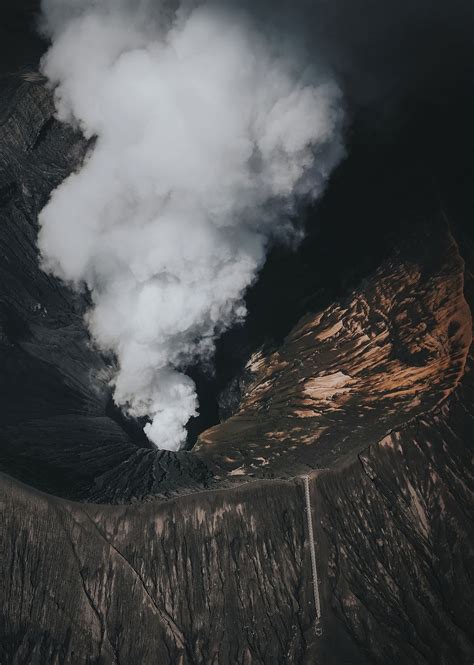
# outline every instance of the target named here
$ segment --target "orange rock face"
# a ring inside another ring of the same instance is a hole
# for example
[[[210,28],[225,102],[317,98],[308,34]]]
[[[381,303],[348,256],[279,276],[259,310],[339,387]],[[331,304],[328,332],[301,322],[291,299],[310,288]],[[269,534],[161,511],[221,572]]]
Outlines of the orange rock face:
[[[320,313],[304,317],[288,337],[281,348],[270,355],[255,353],[246,365],[251,377],[246,387],[238,412],[226,421],[201,435],[196,451],[206,460],[212,456],[217,466],[233,472],[251,473],[260,470],[266,473],[301,470],[306,465],[310,467],[330,467],[338,456],[353,453],[368,443],[367,434],[381,436],[419,414],[434,407],[452,393],[463,374],[467,355],[472,339],[471,313],[464,296],[464,264],[455,241],[445,227],[427,251],[423,250],[423,238],[415,239],[412,246],[396,254],[344,302],[337,303]]]

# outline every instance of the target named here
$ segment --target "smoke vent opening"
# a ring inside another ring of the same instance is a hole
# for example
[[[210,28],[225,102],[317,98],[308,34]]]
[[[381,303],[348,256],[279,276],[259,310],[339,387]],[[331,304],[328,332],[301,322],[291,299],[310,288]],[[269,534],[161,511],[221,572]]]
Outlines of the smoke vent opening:
[[[105,410],[105,414],[119,425],[129,437],[133,444],[140,448],[154,449],[154,445],[148,439],[144,431],[144,427],[146,424],[146,419],[142,418],[133,418],[129,416],[114,402],[112,394],[111,394],[106,404]]]

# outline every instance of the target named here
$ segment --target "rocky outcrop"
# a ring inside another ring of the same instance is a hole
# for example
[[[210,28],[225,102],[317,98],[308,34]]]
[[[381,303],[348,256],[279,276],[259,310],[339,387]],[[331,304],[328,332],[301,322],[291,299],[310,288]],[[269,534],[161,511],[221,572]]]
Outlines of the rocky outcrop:
[[[83,159],[87,146],[80,136],[53,120],[51,98],[40,81],[11,81],[10,103],[1,111],[0,352],[3,415],[0,424],[0,553],[1,561],[0,664],[92,663],[220,663],[279,663],[459,665],[472,662],[474,653],[472,477],[473,386],[472,309],[474,301],[471,248],[462,238],[453,235],[442,217],[416,229],[370,277],[329,307],[303,317],[276,350],[256,349],[236,383],[240,394],[228,419],[202,434],[193,451],[175,454],[153,450],[139,437],[137,424],[125,421],[111,408],[108,381],[114,360],[96,352],[81,321],[88,302],[39,270],[35,243],[37,214],[52,188]],[[318,583],[315,592],[307,516],[310,509]],[[305,495],[303,477],[309,476],[310,504]]]
[[[409,247],[402,248],[354,293],[320,313],[304,317],[289,335],[280,349],[266,356],[257,351],[246,365],[247,377],[238,411],[222,424],[204,433],[196,448],[198,454],[216,453],[218,465],[235,474],[254,472],[258,469],[270,472],[329,466],[419,414],[428,411],[451,394],[463,375],[467,354],[472,338],[472,324],[470,310],[464,298],[464,266],[456,244],[446,227],[434,224],[411,240]],[[427,244],[427,236],[434,229],[434,238]]]

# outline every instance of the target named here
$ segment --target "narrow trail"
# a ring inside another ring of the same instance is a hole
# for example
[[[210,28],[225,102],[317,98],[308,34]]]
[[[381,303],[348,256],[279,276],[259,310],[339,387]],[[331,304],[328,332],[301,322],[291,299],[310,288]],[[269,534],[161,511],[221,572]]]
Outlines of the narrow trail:
[[[319,591],[319,581],[317,567],[314,538],[312,512],[310,492],[309,477],[307,474],[304,478],[307,522],[309,543],[310,550],[313,581],[313,589],[316,615],[315,628],[316,635],[319,637],[322,633],[321,620],[321,607]]]

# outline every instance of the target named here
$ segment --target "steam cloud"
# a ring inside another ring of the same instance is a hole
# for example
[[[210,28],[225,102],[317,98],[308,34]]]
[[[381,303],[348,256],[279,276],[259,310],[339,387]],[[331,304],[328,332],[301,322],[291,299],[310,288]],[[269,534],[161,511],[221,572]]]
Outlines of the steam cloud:
[[[185,425],[198,408],[194,382],[179,370],[197,359],[207,362],[212,356],[217,335],[246,316],[243,296],[263,264],[267,246],[276,237],[292,237],[291,218],[300,197],[317,197],[343,152],[341,140],[341,94],[336,84],[304,63],[256,25],[247,13],[220,9],[210,3],[166,12],[151,2],[45,0],[43,4],[44,29],[53,42],[41,65],[44,73],[54,86],[58,118],[80,127],[86,137],[97,137],[80,171],[71,175],[57,188],[41,214],[39,242],[44,268],[78,288],[89,287],[93,303],[87,323],[98,346],[115,352],[120,367],[114,381],[114,400],[132,415],[149,417],[145,432],[161,448],[178,449],[186,439]]]

